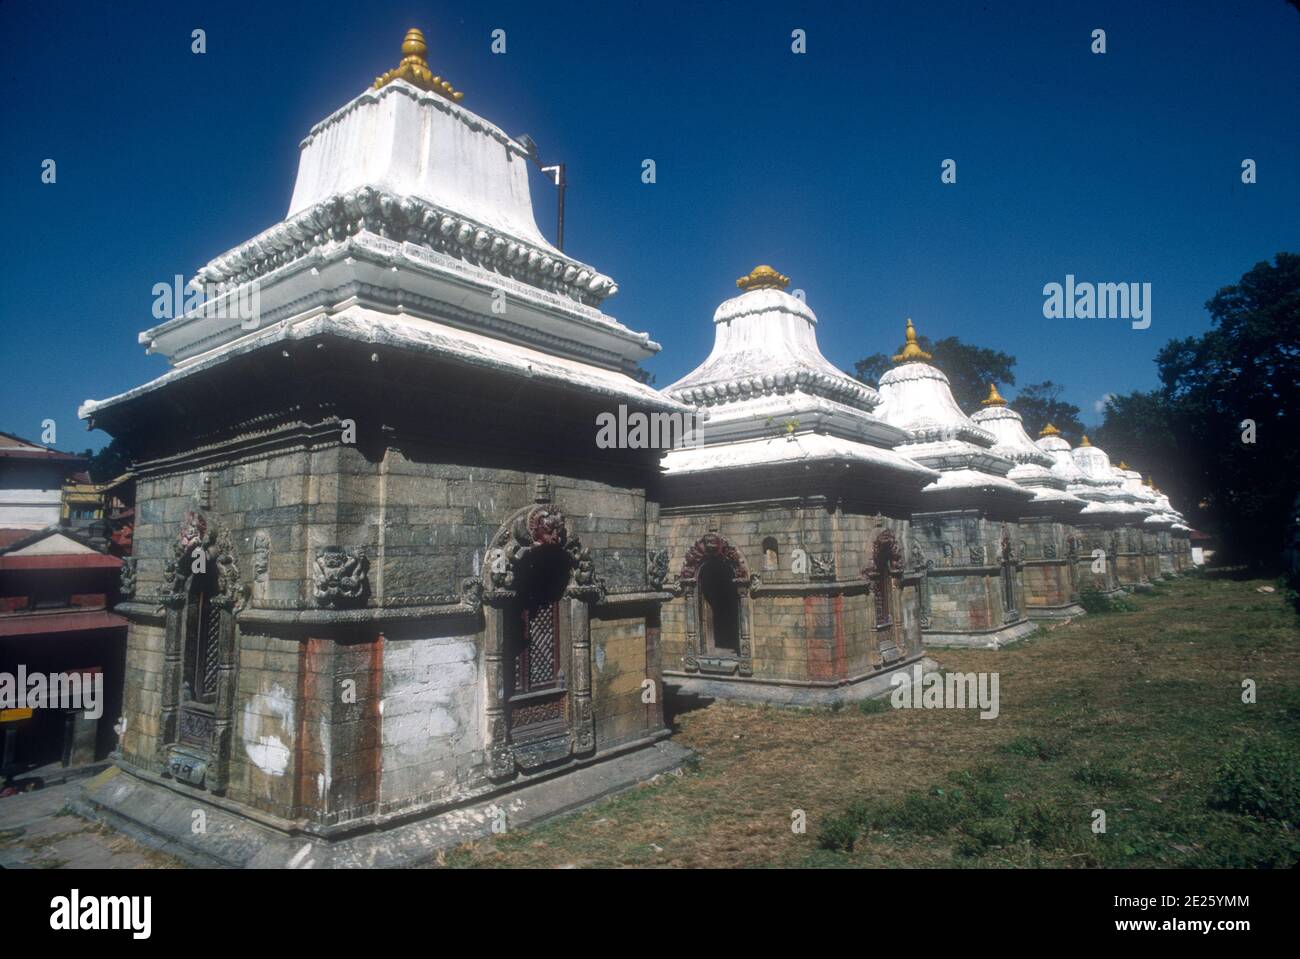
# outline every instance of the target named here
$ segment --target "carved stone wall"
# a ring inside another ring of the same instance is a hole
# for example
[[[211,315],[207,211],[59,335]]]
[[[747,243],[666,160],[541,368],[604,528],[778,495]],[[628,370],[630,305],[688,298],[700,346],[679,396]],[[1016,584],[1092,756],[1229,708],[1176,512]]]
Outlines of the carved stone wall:
[[[745,698],[745,683],[755,681],[830,687],[868,677],[921,652],[921,589],[925,568],[908,566],[906,551],[908,520],[855,512],[812,499],[749,509],[696,507],[663,509],[658,531],[676,581],[677,596],[663,611],[662,642],[664,668],[670,684],[691,678],[736,683],[736,697]],[[741,654],[711,654],[702,635],[697,572],[710,557],[728,564],[741,611]],[[892,542],[887,617],[883,623],[866,574],[880,536]]]
[[[565,671],[572,713],[570,762],[664,734],[658,657],[659,597],[648,583],[656,568],[645,532],[653,511],[642,488],[553,475],[546,504],[536,503],[536,472],[459,464],[393,447],[376,454],[330,441],[322,446],[171,472],[144,472],[137,486],[136,591],[130,605],[122,764],[157,777],[187,775],[170,767],[178,750],[188,758],[197,786],[172,780],[178,789],[204,788],[285,822],[300,818],[326,828],[370,816],[466,799],[506,779],[524,779],[556,757],[519,754],[493,725],[499,662],[494,645],[518,533],[562,545],[573,572],[565,602]],[[220,690],[214,710],[212,754],[180,744],[183,616],[186,578],[180,552],[201,543],[212,551],[223,599]],[[654,702],[642,703],[644,681],[654,683]],[[506,578],[492,575],[503,554]]]

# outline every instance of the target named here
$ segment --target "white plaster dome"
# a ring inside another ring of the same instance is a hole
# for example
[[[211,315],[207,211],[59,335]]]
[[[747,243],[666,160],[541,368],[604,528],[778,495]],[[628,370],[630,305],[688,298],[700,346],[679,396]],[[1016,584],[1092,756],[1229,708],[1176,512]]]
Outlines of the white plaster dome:
[[[1036,446],[1052,457],[1053,461],[1052,471],[1069,485],[1082,483],[1086,477],[1076,464],[1071,454],[1071,446],[1060,434],[1054,425],[1048,424],[1040,433],[1040,438],[1035,442]]]
[[[839,370],[822,355],[816,339],[817,318],[809,306],[783,289],[788,280],[770,267],[760,266],[737,282],[744,292],[721,303],[714,313],[715,341],[711,353],[697,368],[664,390],[673,398],[688,404],[708,407],[744,401],[750,398],[801,391],[866,411],[874,410],[881,402],[875,390]]]
[[[900,364],[881,375],[879,392],[882,402],[876,414],[892,425],[908,431],[914,443],[930,443],[962,440],[983,447],[992,447],[996,441],[994,435],[974,423],[960,408],[952,394],[949,381],[942,371],[926,362],[931,357],[917,346],[915,330],[909,318],[906,329],[906,343],[902,352],[893,358]]]
[[[1066,490],[1067,480],[1054,470],[1055,461],[1052,455],[1038,447],[1024,430],[1022,416],[1008,405],[998,393],[995,385],[991,384],[989,395],[981,404],[981,409],[972,414],[971,419],[994,435],[997,441],[993,450],[1016,464],[1007,474],[1007,478],[1033,490],[1036,504],[1067,512],[1082,510],[1086,505],[1084,501]]]

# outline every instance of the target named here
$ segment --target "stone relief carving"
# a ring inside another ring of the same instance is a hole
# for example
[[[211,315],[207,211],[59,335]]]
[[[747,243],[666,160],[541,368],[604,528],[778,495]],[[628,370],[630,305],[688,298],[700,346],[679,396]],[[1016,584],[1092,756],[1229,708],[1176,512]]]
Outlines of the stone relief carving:
[[[647,580],[650,587],[655,590],[662,590],[668,577],[668,551],[664,549],[652,549],[647,551]]]
[[[363,547],[349,547],[329,546],[317,550],[313,575],[313,593],[317,605],[324,608],[335,609],[360,605],[365,601],[369,591],[368,574],[369,562]]]
[[[260,583],[266,582],[269,575],[270,536],[264,531],[259,531],[255,536],[253,542],[253,565],[254,581]]]
[[[481,578],[477,576],[463,578],[461,584],[460,601],[476,612],[482,609],[483,602],[484,586]]]
[[[810,570],[809,575],[812,580],[834,580],[836,576],[836,565],[834,553],[809,553]]]
[[[137,570],[137,560],[133,557],[125,557],[122,562],[120,570],[119,591],[122,598],[127,599],[133,598],[136,590]]]
[[[215,529],[201,511],[189,511],[186,516],[171,555],[164,564],[164,576],[163,605],[175,607],[183,605],[200,551],[203,555],[203,566],[210,570],[215,566],[218,583],[218,595],[213,598],[214,604],[223,604],[237,610],[243,607],[248,588],[239,582],[240,574],[233,545],[224,529]]]
[[[984,546],[970,546],[970,560],[973,565],[984,565],[986,561],[986,551]]]
[[[569,535],[565,516],[553,503],[541,503],[523,511],[499,531],[488,553],[487,574],[492,589],[509,591],[515,588],[515,565],[533,550],[546,547],[560,547],[568,556],[571,568],[570,591],[579,594],[589,592],[603,595],[605,590],[604,580],[596,574],[593,560],[578,538]]]

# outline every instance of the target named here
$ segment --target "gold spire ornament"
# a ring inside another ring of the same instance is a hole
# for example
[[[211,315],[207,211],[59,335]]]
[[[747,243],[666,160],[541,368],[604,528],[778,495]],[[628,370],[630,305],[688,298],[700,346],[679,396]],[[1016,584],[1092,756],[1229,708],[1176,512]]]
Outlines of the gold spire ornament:
[[[464,93],[454,90],[453,86],[441,77],[433,74],[425,58],[428,48],[422,31],[416,28],[412,28],[407,31],[401,47],[404,57],[397,67],[376,78],[372,88],[380,89],[394,80],[401,79],[421,89],[438,94],[458,104],[464,97]]]
[[[1083,435],[1079,445],[1081,447],[1091,447],[1092,445],[1087,435]]]
[[[746,292],[762,289],[785,289],[790,281],[789,277],[781,274],[768,265],[758,265],[747,276],[737,279],[736,286]]]
[[[1121,460],[1117,467],[1121,470],[1128,470],[1129,468],[1125,461]]]
[[[895,363],[900,363],[916,361],[928,361],[933,358],[931,354],[922,350],[917,343],[917,335],[911,319],[909,317],[906,322],[906,340],[905,345],[901,353],[891,357]]]
[[[1051,436],[1056,436],[1060,435],[1060,430],[1050,423],[1038,432],[1040,437]]]
[[[981,406],[1006,406],[1006,401],[999,394],[994,383],[991,383],[988,397],[981,402]]]

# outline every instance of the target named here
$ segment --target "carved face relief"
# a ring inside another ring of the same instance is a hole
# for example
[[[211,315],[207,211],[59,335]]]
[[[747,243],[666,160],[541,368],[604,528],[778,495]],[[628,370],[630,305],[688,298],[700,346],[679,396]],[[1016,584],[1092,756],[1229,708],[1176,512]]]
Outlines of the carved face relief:
[[[319,606],[332,609],[363,604],[368,591],[368,559],[363,548],[345,548],[333,546],[317,550],[314,573],[314,597]]]

